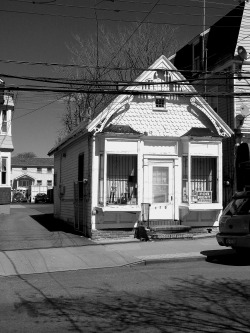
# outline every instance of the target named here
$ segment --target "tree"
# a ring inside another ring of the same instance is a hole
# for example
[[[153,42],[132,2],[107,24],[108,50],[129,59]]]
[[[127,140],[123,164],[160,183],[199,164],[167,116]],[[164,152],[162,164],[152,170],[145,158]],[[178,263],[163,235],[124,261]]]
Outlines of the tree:
[[[79,89],[81,82],[85,83],[84,88],[88,92],[84,93],[72,93],[65,98],[66,107],[66,111],[62,119],[64,133],[66,134],[72,130],[82,121],[92,120],[115,96],[103,93],[97,94],[92,94],[93,84],[100,85],[104,83],[131,82],[141,73],[151,65],[156,59],[162,55],[169,56],[175,52],[178,46],[175,38],[173,29],[166,25],[143,24],[138,29],[134,26],[124,29],[120,29],[115,33],[102,27],[98,28],[98,35],[92,35],[87,39],[81,39],[79,35],[74,36],[74,45],[70,47],[74,64],[78,65],[77,69],[66,71],[67,79],[79,83],[71,86]]]
[[[18,153],[15,157],[21,159],[28,159],[37,157],[37,155],[33,152],[26,152],[22,153]]]

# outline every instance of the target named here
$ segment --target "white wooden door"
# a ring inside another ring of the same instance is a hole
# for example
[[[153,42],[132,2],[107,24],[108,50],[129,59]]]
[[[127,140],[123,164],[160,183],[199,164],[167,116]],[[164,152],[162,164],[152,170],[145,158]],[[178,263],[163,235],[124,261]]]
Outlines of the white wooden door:
[[[173,190],[174,186],[173,171],[173,162],[171,161],[162,163],[158,162],[152,163],[149,167],[149,196],[151,204],[150,211],[150,219],[174,219],[174,195]]]

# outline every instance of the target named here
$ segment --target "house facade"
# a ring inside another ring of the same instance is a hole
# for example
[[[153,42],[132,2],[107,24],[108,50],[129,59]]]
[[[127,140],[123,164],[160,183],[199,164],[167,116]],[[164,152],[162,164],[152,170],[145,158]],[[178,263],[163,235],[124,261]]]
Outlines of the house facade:
[[[11,124],[12,114],[14,110],[13,96],[1,93],[0,98],[0,170],[1,174],[0,181],[0,214],[10,214],[11,189],[11,152],[14,150],[12,140],[12,131]],[[4,86],[4,82],[0,80],[0,86]]]
[[[32,202],[34,202],[36,193],[46,193],[47,195],[48,190],[52,190],[54,183],[54,158],[24,158],[12,157],[11,162],[11,176],[12,194],[12,198],[14,197],[15,193],[20,192],[28,199]]]
[[[249,51],[250,53],[250,19],[248,13],[250,10],[250,5],[249,1],[241,1],[237,6],[208,29],[193,39],[172,56],[170,60],[194,86],[216,112],[227,124],[235,132],[231,137],[223,140],[223,199],[224,207],[230,201],[232,196],[235,191],[240,191],[250,185],[249,151],[250,137],[250,102],[249,98],[250,88],[249,74],[250,68]]]
[[[117,97],[89,124],[82,123],[47,154],[54,155],[55,176],[54,197],[54,216],[74,225],[76,229],[82,232],[89,237],[94,230],[132,228],[142,213],[149,213],[144,208],[150,205],[149,218],[151,223],[169,223],[177,221],[190,226],[213,226],[222,208],[222,141],[233,133],[210,106],[197,93],[191,85],[174,83],[185,79],[165,57],[161,56],[150,68],[139,76],[134,85],[126,89]]]

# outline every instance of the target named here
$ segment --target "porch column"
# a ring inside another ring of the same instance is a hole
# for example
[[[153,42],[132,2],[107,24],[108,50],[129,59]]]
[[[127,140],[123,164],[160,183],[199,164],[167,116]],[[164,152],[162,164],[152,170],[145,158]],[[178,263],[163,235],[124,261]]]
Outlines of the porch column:
[[[99,170],[99,154],[96,153],[96,138],[94,135],[92,138],[92,167],[91,184],[91,188],[92,198],[91,203],[92,201],[91,208],[91,226],[92,230],[95,230],[96,228],[96,219],[95,212],[93,215],[93,208],[97,206],[98,200],[98,190]]]

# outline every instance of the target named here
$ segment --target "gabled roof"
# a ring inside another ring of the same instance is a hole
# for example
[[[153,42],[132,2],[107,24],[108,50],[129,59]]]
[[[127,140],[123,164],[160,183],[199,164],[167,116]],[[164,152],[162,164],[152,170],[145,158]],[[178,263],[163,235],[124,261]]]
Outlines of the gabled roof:
[[[124,129],[128,132],[141,133],[151,136],[176,137],[180,137],[190,130],[191,127],[208,127],[215,136],[229,136],[234,133],[229,127],[197,92],[185,79],[183,75],[178,72],[176,68],[165,56],[161,56],[145,71],[135,80],[135,84],[125,89],[122,94],[117,97],[94,119],[88,124],[83,122],[75,129],[60,143],[49,151],[48,155],[52,155],[56,151],[82,135],[89,133],[97,133],[106,132],[111,129],[117,131],[118,127]],[[155,96],[165,94],[165,100],[167,105],[166,110],[153,110],[153,103]],[[162,81],[163,73],[172,76],[168,81]],[[150,82],[147,80],[153,80],[152,84],[147,87],[139,82]],[[152,86],[157,83],[159,86]]]
[[[36,179],[27,174],[24,173],[19,176],[15,178],[15,180],[26,179],[34,180]]]
[[[197,92],[194,87],[188,84],[182,83],[181,87],[184,97],[180,97],[179,101],[170,98],[171,94],[166,97],[166,101],[167,105],[166,112],[162,112],[156,110],[152,112],[152,95],[147,95],[143,96],[143,88],[135,85],[126,89],[131,92],[141,91],[141,96],[125,95],[119,96],[99,115],[88,125],[88,131],[100,132],[104,131],[106,126],[112,125],[128,125],[136,131],[142,133],[147,132],[148,135],[155,136],[169,136],[180,137],[192,127],[205,127],[209,126],[215,133],[221,135],[223,131],[227,137],[234,133],[229,127]],[[178,82],[185,82],[184,76],[178,72],[176,68],[165,56],[160,56],[149,69],[143,72],[135,81],[138,82],[145,82],[153,77],[157,75],[157,71],[170,71],[172,78],[165,92],[162,85],[162,91],[167,93],[170,85],[174,90],[174,85],[178,86]],[[193,112],[186,112],[189,108]],[[191,96],[185,96],[186,93]]]
[[[11,160],[11,166],[14,167],[54,167],[54,159],[52,158],[32,158],[24,159],[16,157],[12,157]]]

